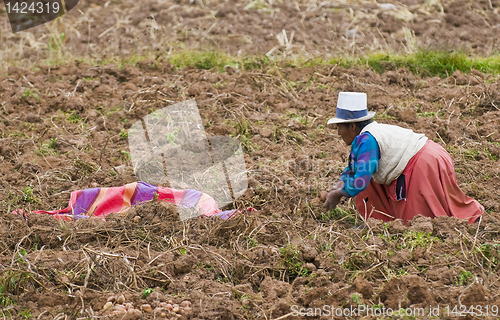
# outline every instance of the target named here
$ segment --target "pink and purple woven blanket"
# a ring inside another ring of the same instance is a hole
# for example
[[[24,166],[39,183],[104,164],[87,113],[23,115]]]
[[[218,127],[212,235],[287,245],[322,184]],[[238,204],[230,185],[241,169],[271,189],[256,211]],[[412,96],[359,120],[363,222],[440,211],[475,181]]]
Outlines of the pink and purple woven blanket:
[[[144,182],[134,182],[123,186],[106,188],[95,188],[73,191],[71,194],[68,207],[63,209],[48,211],[33,211],[33,213],[40,213],[51,214],[59,218],[67,220],[75,220],[80,218],[99,217],[103,218],[110,213],[124,213],[132,207],[138,205],[145,203],[154,199],[157,194],[157,201],[165,201],[186,208],[194,208],[198,210],[199,216],[209,217],[216,216],[226,219],[230,218],[238,212],[237,210],[221,211],[212,197],[199,191],[190,189],[180,190],[152,185]],[[247,208],[252,212],[253,208]]]

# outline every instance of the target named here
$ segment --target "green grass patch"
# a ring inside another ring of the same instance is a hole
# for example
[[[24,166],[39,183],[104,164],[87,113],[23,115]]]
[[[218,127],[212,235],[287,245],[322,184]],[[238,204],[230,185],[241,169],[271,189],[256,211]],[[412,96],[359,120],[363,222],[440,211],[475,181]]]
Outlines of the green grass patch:
[[[260,147],[251,141],[251,139],[253,136],[253,131],[251,123],[245,118],[237,119],[238,122],[234,126],[235,130],[236,128],[236,133],[230,135],[239,139],[243,148],[248,152],[252,152]]]
[[[47,59],[35,62],[37,66],[44,65],[64,65],[74,62],[85,62],[92,66],[115,64],[120,69],[127,65],[136,65],[138,61],[152,59],[159,61],[170,62],[175,68],[180,69],[190,66],[200,69],[214,69],[222,73],[227,65],[240,70],[263,69],[271,70],[287,67],[293,67],[297,68],[336,65],[348,68],[362,68],[371,69],[378,73],[405,68],[417,75],[447,77],[457,70],[467,74],[473,69],[489,74],[500,75],[500,54],[496,54],[486,57],[469,55],[459,51],[450,52],[444,51],[418,50],[414,53],[410,54],[378,52],[358,56],[346,55],[340,55],[330,58],[319,56],[311,58],[303,55],[292,55],[285,57],[277,57],[262,55],[247,55],[239,57],[217,50],[186,50],[180,44],[171,53],[157,56],[154,52],[146,52],[140,55],[134,54],[127,56],[115,56],[105,59],[71,56],[64,49],[65,35],[61,34],[57,36],[52,36],[48,41],[48,47],[49,55]],[[12,60],[0,64],[5,68],[9,65],[15,65],[18,61]],[[327,89],[327,85],[319,84],[318,89]],[[258,7],[260,0],[251,3]]]
[[[475,252],[481,251],[481,255],[479,257],[480,260],[482,257],[482,262],[483,266],[490,267],[494,270],[497,270],[500,262],[500,244],[493,243],[495,244],[484,243],[478,248],[474,249]]]
[[[41,204],[41,199],[34,195],[33,192],[33,188],[31,187],[25,187],[23,190],[23,200],[28,203],[35,204]]]
[[[331,210],[326,213],[321,213],[319,217],[319,220],[326,221],[335,221],[342,220],[350,224],[357,225],[357,221],[356,216],[343,209],[339,207],[337,207],[332,210]]]
[[[371,265],[375,262],[374,257],[368,252],[362,251],[364,252],[355,252],[349,255],[345,262],[341,264],[341,267],[345,269],[346,270],[351,271],[355,273],[361,270],[365,270]]]
[[[32,310],[24,308],[26,309],[24,309],[18,313],[18,316],[22,319],[29,319],[33,317],[33,315],[29,312]]]
[[[495,162],[498,161],[498,157],[492,154],[489,149],[485,146],[484,148],[484,152],[489,159],[490,160]]]
[[[474,278],[474,276],[470,271],[462,270],[456,279],[456,285],[459,286],[464,286],[469,284]]]
[[[34,153],[41,156],[46,155],[56,155],[59,153],[56,151],[57,145],[57,138],[51,138],[49,143],[41,143],[39,147],[38,146]]]
[[[10,297],[17,295],[19,295],[25,291],[25,286],[34,279],[31,274],[26,272],[8,270],[10,271],[5,271],[0,274],[0,308],[4,308],[17,303]]]
[[[77,158],[73,161],[73,165],[78,171],[78,175],[82,177],[90,176],[91,175],[95,173],[99,170],[99,166],[96,164],[92,162]]]
[[[411,251],[418,247],[422,247],[425,248],[435,241],[439,241],[439,238],[432,236],[432,233],[426,233],[423,231],[406,231],[403,235],[399,240],[397,245],[398,249],[408,248]]]
[[[27,138],[26,134],[22,133],[24,132],[16,131],[5,131],[4,133],[0,135],[3,138],[9,137],[18,138]]]
[[[278,143],[289,144],[290,142],[298,144],[302,144],[304,140],[304,136],[294,131],[287,128],[274,127],[273,130],[273,138],[274,136],[273,142]]]
[[[248,237],[248,248],[252,248],[257,246],[258,245],[258,241],[255,239],[251,237]]]
[[[120,139],[122,140],[126,140],[128,137],[128,131],[124,130],[126,129],[121,129],[120,134]]]
[[[480,152],[476,150],[472,149],[466,149],[464,153],[465,157],[468,157],[473,159],[474,160],[478,160],[478,159]]]
[[[71,112],[67,119],[68,122],[71,123],[77,124],[81,122],[82,120],[82,118],[78,115],[73,112]]]
[[[141,294],[142,299],[146,299],[150,294],[154,292],[154,289],[152,288],[145,288],[142,292],[142,296]]]
[[[216,51],[187,51],[172,55],[169,59],[169,62],[173,64],[177,69],[189,66],[193,66],[199,69],[215,69],[222,73],[225,69],[225,67],[232,67],[238,69],[250,70],[255,69],[260,69],[276,65],[266,56],[255,56],[251,55],[243,57],[239,57],[231,56],[225,53]]]
[[[187,51],[174,54],[169,58],[169,62],[173,64],[177,69],[181,69],[189,66],[193,66],[199,69],[212,69],[216,68],[220,72],[224,71],[225,66],[238,67],[239,63],[235,58],[225,54],[214,51]]]
[[[40,100],[36,93],[33,92],[28,89],[26,89],[24,93],[21,95],[19,99],[21,100],[25,100],[29,97],[33,97],[39,104],[40,102]]]
[[[372,69],[377,72],[381,73],[388,70],[395,70],[401,68],[406,68],[414,74],[424,76],[434,76],[445,77],[450,75],[457,70],[468,74],[473,68],[484,73],[496,74],[500,74],[500,55],[495,55],[488,57],[473,57],[461,52],[447,52],[422,50],[410,55],[405,55],[381,53],[373,53],[362,57],[352,58],[336,58],[331,61],[337,63],[342,66],[348,68],[359,66],[365,66]]]

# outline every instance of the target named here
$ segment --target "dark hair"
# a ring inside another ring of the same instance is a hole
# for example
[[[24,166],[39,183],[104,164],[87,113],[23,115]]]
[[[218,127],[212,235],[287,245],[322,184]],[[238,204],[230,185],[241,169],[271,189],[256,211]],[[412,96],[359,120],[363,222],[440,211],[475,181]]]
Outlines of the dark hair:
[[[360,132],[364,127],[373,122],[373,119],[369,119],[364,121],[358,122],[356,122],[354,123],[356,127]]]

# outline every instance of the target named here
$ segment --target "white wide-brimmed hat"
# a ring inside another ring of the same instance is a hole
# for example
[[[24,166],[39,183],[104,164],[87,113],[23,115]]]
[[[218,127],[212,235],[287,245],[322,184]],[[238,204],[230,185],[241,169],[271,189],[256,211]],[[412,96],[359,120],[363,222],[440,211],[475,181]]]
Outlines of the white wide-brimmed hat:
[[[367,108],[367,97],[366,93],[354,92],[340,92],[338,98],[337,106],[336,111],[336,116],[328,120],[327,124],[329,124],[359,122],[367,120],[373,118],[376,112],[368,111]]]

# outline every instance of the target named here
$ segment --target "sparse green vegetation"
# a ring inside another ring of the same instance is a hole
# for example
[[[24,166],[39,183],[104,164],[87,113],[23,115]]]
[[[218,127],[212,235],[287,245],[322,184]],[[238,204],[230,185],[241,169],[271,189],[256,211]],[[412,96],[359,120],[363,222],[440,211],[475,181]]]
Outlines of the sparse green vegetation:
[[[461,271],[457,278],[456,279],[456,285],[459,286],[463,286],[467,285],[473,280],[474,276],[470,271],[465,270],[461,270]]]
[[[221,72],[224,71],[224,66],[238,67],[241,62],[226,54],[220,52],[212,51],[188,51],[186,52],[178,53],[171,56],[169,60],[176,68],[183,68],[187,66],[193,66],[199,69],[211,69],[215,68]]]
[[[383,119],[396,120],[397,118],[386,113],[378,113],[373,117],[374,121],[376,121],[380,119]]]
[[[411,251],[418,247],[422,247],[425,248],[429,245],[434,241],[440,241],[439,238],[432,236],[432,233],[426,233],[422,231],[414,231],[410,230],[405,232],[402,237],[398,237],[398,243],[397,245],[398,249],[408,248]]]
[[[154,292],[154,289],[152,288],[147,288],[143,290],[142,293],[142,299],[143,299],[147,298],[150,294]]]
[[[57,145],[57,138],[50,138],[50,143],[49,141],[48,147],[51,149],[55,149]]]
[[[20,131],[6,131],[2,134],[2,138],[8,137],[19,138],[25,138],[26,136],[26,134]]]
[[[402,268],[401,266],[401,268],[397,270],[397,276],[400,277],[404,275],[408,275],[408,271],[406,269],[404,265]]]
[[[55,52],[60,51],[61,47],[62,48],[64,40],[65,40],[65,35],[64,33],[60,33],[57,37],[57,35],[53,35],[49,36],[47,44],[48,48],[54,51]]]
[[[238,119],[238,121],[235,125],[236,133],[232,134],[231,136],[239,138],[240,141],[243,148],[247,151],[253,151],[259,149],[259,146],[252,142],[251,139],[253,135],[252,125],[251,124],[247,119],[243,117],[244,118]]]
[[[291,143],[300,144],[298,145],[302,144],[305,138],[304,136],[288,128],[281,128],[275,127],[273,131],[274,142],[279,142],[284,144],[285,145]]]
[[[287,274],[290,281],[300,276],[306,277],[310,272],[306,267],[305,269],[304,264],[299,258],[300,252],[297,246],[290,245],[283,247],[279,249],[281,257],[280,260],[280,265],[286,269]]]
[[[68,116],[67,118],[67,122],[76,124],[81,122],[82,120],[82,118],[73,111],[71,111]]]
[[[11,298],[15,295],[18,295],[24,292],[26,286],[32,279],[31,273],[26,272],[8,270],[10,271],[5,271],[0,274],[0,307],[4,308],[17,303]]]
[[[451,75],[454,71],[459,70],[465,73],[469,73],[472,69],[476,69],[482,72],[496,74],[500,73],[500,55],[494,55],[486,58],[472,57],[462,52],[457,51],[451,52],[440,51],[420,50],[415,53],[407,55],[388,54],[383,52],[369,54],[363,57],[353,58],[334,59],[338,63],[347,68],[365,65],[378,72],[383,72],[387,70],[395,70],[399,68],[406,68],[416,75],[445,77]]]
[[[213,266],[211,265],[204,265],[202,262],[202,265],[205,269],[209,271],[213,271],[215,270]]]
[[[24,201],[31,204],[41,204],[41,199],[37,197],[33,194],[33,188],[29,186],[30,187],[25,187],[23,190],[24,195],[23,198]]]
[[[492,161],[498,161],[498,157],[492,154],[489,149],[485,146],[484,148],[484,152],[488,158],[489,159]]]
[[[280,60],[275,60],[266,56],[246,55],[241,57],[233,56],[221,51],[205,50],[185,51],[180,49],[172,54],[166,59],[177,68],[181,69],[187,66],[193,66],[199,69],[215,69],[220,72],[227,66],[239,69],[249,70],[257,68],[287,67],[287,66],[300,68],[327,65],[337,65],[347,68],[360,67],[370,69],[380,73],[390,70],[396,70],[400,68],[406,68],[416,75],[445,77],[451,75],[454,71],[459,70],[464,73],[469,73],[473,69],[486,73],[495,75],[500,73],[500,55],[496,54],[488,57],[471,56],[459,51],[450,52],[442,51],[418,50],[411,54],[398,54],[383,52],[373,52],[363,56],[338,56],[329,59],[320,57],[309,58],[298,55],[292,55]],[[91,65],[104,65],[112,63],[117,64],[120,68],[127,64],[134,65],[139,61],[147,58],[137,55],[126,57],[116,57],[109,59],[92,60],[87,58],[85,62]],[[51,65],[64,63],[64,53],[56,56],[54,55],[47,60]],[[56,48],[63,44],[64,37],[62,33],[59,38],[52,37],[49,47]],[[319,83],[318,88],[322,89],[327,88]]]
[[[0,285],[0,306],[3,307],[7,307],[13,304],[15,304],[15,302],[10,296],[3,285]]]
[[[483,265],[487,267],[491,267],[492,269],[497,270],[500,262],[500,244],[494,243],[493,244],[489,243],[484,243],[478,248],[480,249],[475,251],[480,251],[481,253],[482,254],[478,257],[483,260]]]
[[[252,248],[257,246],[258,244],[258,242],[253,238],[249,237],[248,240],[248,248]]]
[[[218,89],[225,86],[227,83],[227,81],[222,81],[220,82],[219,82],[212,84],[213,87],[217,89]]]
[[[24,309],[17,314],[21,317],[21,318],[26,320],[32,318],[33,316],[30,309],[24,308],[26,309]]]
[[[124,150],[119,150],[120,154],[120,159],[121,157],[122,162],[126,162],[131,160],[131,157],[129,152]]]
[[[124,130],[126,129],[121,129],[120,134],[120,139],[122,140],[126,140],[128,137],[128,131]]]
[[[373,258],[370,252],[365,251],[361,251],[359,252],[355,252],[351,254],[346,258],[344,263],[342,265],[343,268],[350,271],[356,272],[364,269],[373,263]]]
[[[20,96],[20,100],[24,100],[28,98],[29,97],[33,97],[39,104],[40,102],[40,100],[37,94],[28,89],[26,89],[24,93]]]
[[[118,105],[109,110],[105,112],[105,116],[108,117],[112,114],[118,111],[122,110],[122,107]],[[150,113],[154,112],[152,111],[154,110],[149,110]]]
[[[358,221],[357,220],[356,216],[343,209],[340,207],[336,207],[336,208],[327,212],[326,214],[322,213],[319,217],[320,220],[327,221],[337,221],[341,220],[346,222],[352,224],[356,225]]]
[[[461,52],[452,52],[421,50],[409,55],[389,54],[385,52],[376,52],[357,57],[337,57],[330,59],[318,58],[308,59],[298,56],[293,56],[279,62],[282,66],[305,67],[312,67],[320,65],[339,65],[346,68],[361,67],[370,68],[379,73],[389,70],[395,70],[399,68],[406,68],[416,75],[445,77],[451,75],[456,69],[468,74],[473,68],[485,73],[500,74],[500,55],[495,55],[488,57],[473,57]],[[194,66],[200,69],[208,69],[217,68],[220,72],[227,66],[238,67],[244,69],[253,69],[257,67],[271,67],[279,63],[271,59],[252,56],[247,56],[243,59],[211,51],[194,51],[196,52],[179,53],[172,56],[169,61],[179,68],[187,66]],[[322,85],[317,86],[321,89],[326,87]]]
[[[168,143],[174,145],[176,144],[175,141],[180,130],[178,129],[180,128],[176,128],[173,132],[170,132],[166,134],[166,138]]]
[[[164,58],[179,69],[189,66],[193,66],[199,69],[215,69],[220,72],[224,71],[225,67],[248,70],[259,68],[263,69],[279,67],[294,67],[298,68],[328,65],[338,65],[348,69],[358,67],[370,69],[380,73],[390,70],[396,70],[400,68],[406,68],[416,75],[445,77],[451,75],[454,71],[459,70],[464,73],[470,73],[473,68],[484,73],[496,75],[500,73],[500,53],[488,57],[472,56],[460,51],[446,52],[448,51],[416,50],[410,54],[404,54],[390,53],[382,51],[374,52],[361,56],[351,55],[339,55],[332,58],[317,57],[313,58],[299,55],[291,55],[278,60],[264,56],[260,56],[248,54],[243,56],[233,56],[221,51],[207,50],[184,50],[179,47],[177,51]],[[45,62],[49,65],[63,65],[69,58],[64,49],[65,34],[61,33],[57,36],[49,36],[48,45],[50,54]],[[120,70],[125,65],[134,65],[139,61],[151,58],[138,55],[118,56],[108,59],[94,59],[89,57],[76,59],[94,66],[110,64],[117,64]],[[321,83],[316,86],[321,90],[327,87]],[[154,64],[149,68],[156,68]],[[89,81],[91,77],[83,79]]]
[[[292,112],[287,112],[287,117],[290,118],[295,119],[301,123],[301,124],[305,125],[309,124],[310,120],[307,116],[304,116],[296,114]]]
[[[245,10],[250,10],[254,9],[255,10],[259,10],[264,12],[269,13],[272,11],[272,7],[266,2],[262,0],[254,0],[244,7]]]
[[[96,164],[92,162],[77,158],[78,159],[75,159],[73,163],[74,167],[78,169],[78,176],[83,176],[83,177],[91,175],[99,170],[99,166]]]
[[[432,117],[436,116],[436,113],[437,112],[419,112],[421,113],[417,113],[417,117]],[[444,116],[444,113],[440,111],[440,112],[437,113],[437,115],[441,117],[442,116]]]
[[[51,138],[49,142],[47,143],[41,143],[37,149],[36,148],[35,153],[38,153],[38,155],[56,155],[59,153],[56,151],[57,143],[57,138]]]
[[[477,159],[480,153],[479,151],[472,149],[466,149],[464,153],[465,156],[470,158],[474,160],[478,160]]]
[[[360,303],[360,298],[358,294],[354,294],[353,297],[352,296],[354,302],[359,305]]]

